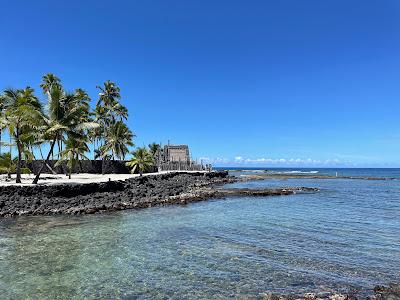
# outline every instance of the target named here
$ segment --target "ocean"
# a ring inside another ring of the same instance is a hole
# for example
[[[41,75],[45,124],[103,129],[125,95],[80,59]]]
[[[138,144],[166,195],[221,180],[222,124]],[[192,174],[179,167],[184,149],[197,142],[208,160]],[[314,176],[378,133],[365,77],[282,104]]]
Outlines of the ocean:
[[[322,179],[295,178],[291,179],[270,179],[236,183],[227,186],[252,188],[298,186],[321,188],[319,192],[273,197],[237,197],[194,203],[183,206],[169,206],[85,216],[39,216],[0,220],[0,291],[1,299],[176,299],[217,299],[257,297],[266,292],[297,293],[325,290],[352,291],[365,296],[376,284],[400,283],[400,180]],[[346,176],[400,179],[400,169],[269,169],[268,172],[293,172],[297,174],[321,174]],[[231,174],[242,174],[265,172],[253,169]]]

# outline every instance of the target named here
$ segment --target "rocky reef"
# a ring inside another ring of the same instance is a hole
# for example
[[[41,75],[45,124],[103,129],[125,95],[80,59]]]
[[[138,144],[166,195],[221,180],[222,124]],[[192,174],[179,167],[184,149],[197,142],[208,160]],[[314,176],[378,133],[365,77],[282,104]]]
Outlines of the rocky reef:
[[[359,300],[363,299],[374,300],[400,300],[400,284],[393,283],[386,286],[380,285],[376,286],[369,292],[358,293],[356,292],[341,293],[337,292],[329,291],[312,292],[300,294],[285,295],[281,294],[273,293],[263,293],[259,295],[258,299],[269,300],[299,300],[303,299],[308,300]]]
[[[122,181],[112,181],[99,183],[81,184],[68,184],[25,186],[0,186],[0,217],[9,217],[27,215],[72,214],[88,214],[107,211],[144,208],[160,205],[175,204],[182,204],[214,198],[222,198],[228,196],[270,196],[294,194],[300,191],[315,191],[315,189],[305,188],[289,188],[256,190],[242,189],[218,189],[217,185],[236,181],[239,179],[229,176],[226,171],[207,173],[173,173],[139,177],[129,179]]]

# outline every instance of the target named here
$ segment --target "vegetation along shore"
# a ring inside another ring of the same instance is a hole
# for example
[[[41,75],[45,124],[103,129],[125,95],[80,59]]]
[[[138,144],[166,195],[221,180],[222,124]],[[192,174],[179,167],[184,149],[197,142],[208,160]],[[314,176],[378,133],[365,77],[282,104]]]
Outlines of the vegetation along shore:
[[[16,174],[15,183],[21,183],[21,174],[34,172],[33,184],[37,184],[42,173],[48,172],[54,173],[49,163],[51,159],[57,161],[55,167],[62,166],[66,175],[71,178],[73,172],[82,160],[87,160],[89,155],[105,164],[108,160],[125,160],[130,154],[131,158],[126,164],[133,171],[141,174],[152,167],[159,145],[154,143],[146,147],[140,147],[132,151],[135,135],[127,125],[128,110],[121,102],[120,88],[113,82],[107,81],[97,87],[99,94],[93,105],[92,100],[86,91],[80,88],[69,91],[63,86],[61,80],[53,74],[49,73],[43,76],[40,86],[45,101],[40,100],[34,89],[29,86],[17,89],[9,88],[0,93],[0,173],[7,174],[11,179],[11,174]],[[41,164],[37,170],[32,170],[28,167],[31,162],[39,160]],[[7,141],[3,141],[5,133],[7,133]],[[8,152],[3,151],[8,148]]]

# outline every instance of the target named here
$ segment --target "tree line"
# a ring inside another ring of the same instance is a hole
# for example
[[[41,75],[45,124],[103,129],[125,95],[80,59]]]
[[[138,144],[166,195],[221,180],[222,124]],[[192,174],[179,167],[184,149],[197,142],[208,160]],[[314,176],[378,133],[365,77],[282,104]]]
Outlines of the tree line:
[[[93,144],[94,158],[102,161],[120,159],[125,160],[130,148],[134,146],[133,140],[135,136],[125,123],[128,118],[128,109],[120,103],[121,98],[120,89],[114,82],[108,81],[97,87],[99,91],[98,98],[92,110],[90,105],[91,99],[84,89],[78,88],[71,92],[67,91],[63,86],[61,80],[53,74],[49,73],[43,76],[40,87],[45,97],[43,104],[30,86],[23,89],[6,89],[0,95],[0,135],[1,145],[10,148],[9,153],[0,153],[0,171],[10,174],[16,172],[16,183],[21,183],[21,174],[29,171],[22,163],[37,159],[36,155],[40,153],[40,158],[43,162],[38,170],[32,183],[37,183],[43,170],[48,166],[51,159],[57,158],[56,166],[64,163],[67,167],[69,178],[73,169],[80,160],[88,159],[87,153],[91,152],[88,145]],[[132,153],[133,157],[127,165],[131,167],[134,173],[137,169],[140,174],[154,164],[155,153],[151,151],[160,146],[154,143],[149,146],[149,150],[145,147],[138,148]],[[3,132],[8,131],[9,141],[2,141]],[[14,147],[17,152],[16,158],[12,158],[11,152]],[[47,145],[48,153],[43,153],[42,145]]]

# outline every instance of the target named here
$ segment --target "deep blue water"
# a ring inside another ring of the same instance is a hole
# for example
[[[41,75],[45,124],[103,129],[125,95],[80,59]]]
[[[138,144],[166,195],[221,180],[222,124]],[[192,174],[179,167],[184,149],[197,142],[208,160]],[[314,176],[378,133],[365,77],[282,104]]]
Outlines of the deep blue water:
[[[173,206],[76,217],[27,217],[0,221],[0,299],[58,299],[72,298],[107,299],[111,298],[140,299],[196,299],[257,297],[260,293],[271,291],[287,293],[330,289],[359,290],[361,294],[376,285],[400,281],[400,180],[299,179],[269,180],[230,184],[234,187],[298,186],[319,187],[321,192],[299,194],[290,196],[249,198],[245,197],[215,200],[181,206]],[[371,174],[364,170],[370,176],[394,177],[400,175],[398,170],[383,170]]]
[[[395,178],[400,179],[400,168],[255,168],[257,167],[251,168],[229,167],[228,168],[224,167],[225,168],[215,168],[221,170],[221,169],[230,170],[243,170],[245,174],[253,173],[257,174],[261,173],[276,173],[306,175],[325,175],[336,176],[336,174],[343,177],[366,177],[389,178]]]

